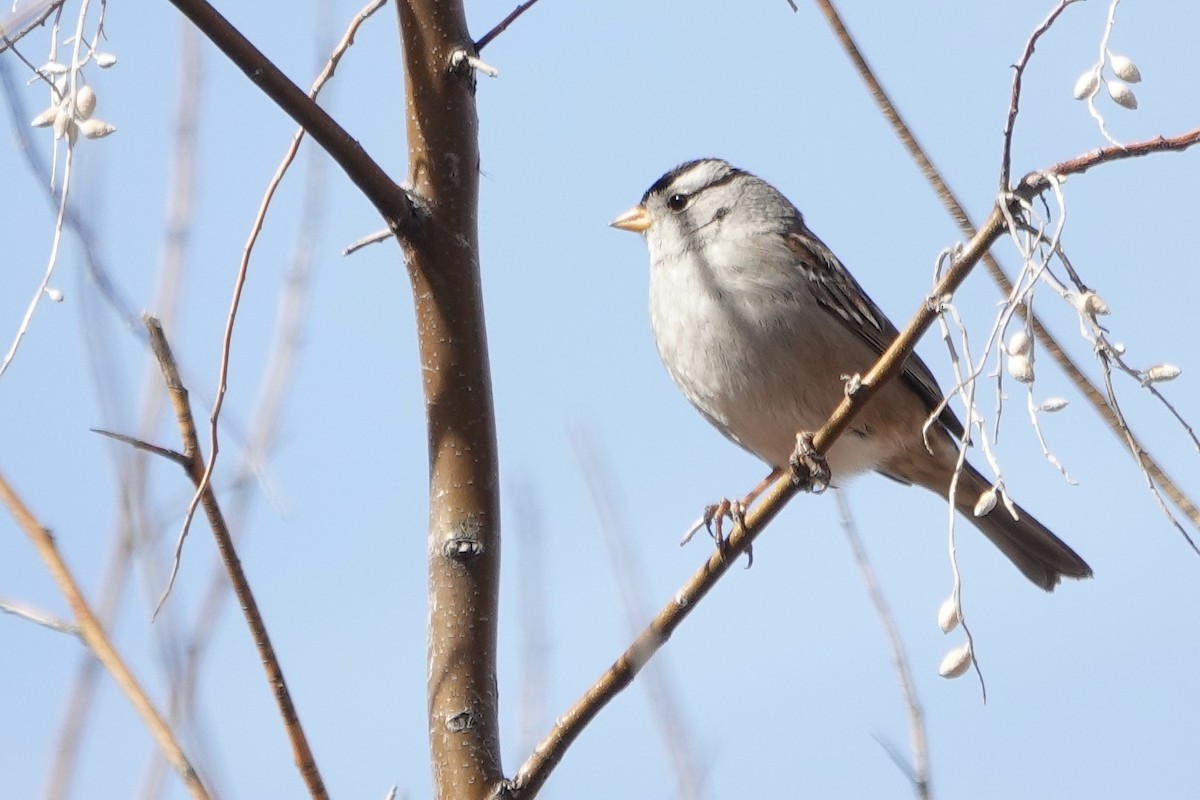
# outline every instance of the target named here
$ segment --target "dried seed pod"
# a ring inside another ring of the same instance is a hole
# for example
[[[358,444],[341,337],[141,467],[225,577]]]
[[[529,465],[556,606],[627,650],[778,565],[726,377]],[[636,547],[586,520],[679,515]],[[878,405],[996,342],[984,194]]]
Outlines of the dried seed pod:
[[[44,290],[47,297],[53,302],[60,303],[63,301],[64,297],[63,293],[59,290],[53,287],[49,287]]]
[[[1180,375],[1182,371],[1178,366],[1168,363],[1162,363],[1149,368],[1144,374],[1144,382],[1148,384],[1169,381],[1174,379]]]
[[[88,120],[91,116],[96,106],[96,96],[94,91],[89,85],[84,85],[77,91],[75,99],[75,108],[77,118],[81,120]]]
[[[1121,79],[1130,83],[1136,83],[1140,82],[1142,78],[1136,65],[1132,60],[1125,56],[1119,55],[1112,55],[1110,59],[1110,63],[1114,73]]]
[[[103,138],[115,132],[116,128],[110,124],[99,119],[93,118],[80,121],[77,125],[86,138],[93,139]]]
[[[56,110],[53,126],[55,139],[62,139],[66,134],[73,121],[71,115],[63,105],[59,105]]]
[[[1073,96],[1080,101],[1086,99],[1094,94],[1098,86],[1099,81],[1096,69],[1090,69],[1080,75],[1075,84],[1073,91]]]
[[[1034,372],[1032,363],[1028,357],[1024,355],[1012,355],[1007,362],[1007,369],[1009,373],[1016,381],[1026,384],[1032,383],[1034,379]]]
[[[939,665],[939,676],[946,678],[956,678],[966,673],[972,662],[972,654],[969,642],[948,652]]]
[[[1031,347],[1031,341],[1026,331],[1022,329],[1013,333],[1009,340],[1007,349],[1010,354],[1015,355],[1024,356],[1029,354]]]
[[[953,594],[943,601],[938,610],[938,625],[942,632],[948,634],[957,627],[961,619],[960,609],[955,595]]]
[[[1044,412],[1051,413],[1057,412],[1068,406],[1068,401],[1060,397],[1051,397],[1046,399],[1040,404],[1039,409]]]
[[[1092,291],[1088,291],[1081,294],[1072,294],[1068,297],[1079,313],[1089,316],[1102,316],[1110,314],[1110,308],[1099,295]]]
[[[31,127],[48,127],[54,124],[58,110],[56,106],[51,106],[37,115],[31,122]]]
[[[990,487],[981,493],[974,507],[973,511],[974,517],[980,517],[985,516],[993,510],[997,503],[998,496],[995,487]]]
[[[113,54],[105,52],[97,52],[94,57],[95,63],[101,68],[106,69],[114,65],[117,61],[117,57]]]
[[[1119,81],[1114,80],[1107,82],[1106,87],[1110,97],[1119,105],[1130,110],[1135,110],[1138,106],[1137,100],[1131,89],[1125,84]]]

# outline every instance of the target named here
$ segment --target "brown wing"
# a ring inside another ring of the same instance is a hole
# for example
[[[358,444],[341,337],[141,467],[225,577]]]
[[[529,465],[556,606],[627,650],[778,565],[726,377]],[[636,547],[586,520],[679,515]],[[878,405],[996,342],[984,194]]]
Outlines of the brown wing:
[[[895,326],[871,300],[832,252],[802,224],[788,235],[788,246],[796,256],[796,268],[802,270],[810,280],[818,302],[836,320],[869,345],[876,352],[882,355],[900,333]],[[934,410],[944,397],[932,373],[919,356],[914,353],[907,358],[901,378],[921,397],[929,411]],[[957,437],[963,434],[963,426],[948,405],[939,416],[941,424]]]

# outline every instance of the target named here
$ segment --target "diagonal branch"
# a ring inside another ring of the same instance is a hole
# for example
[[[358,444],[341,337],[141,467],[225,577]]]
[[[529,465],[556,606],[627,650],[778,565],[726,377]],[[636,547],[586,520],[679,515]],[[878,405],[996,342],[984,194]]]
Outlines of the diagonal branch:
[[[560,717],[548,735],[505,787],[501,796],[508,798],[532,798],[579,734],[610,700],[628,686],[646,663],[734,563],[751,548],[754,541],[781,510],[804,486],[786,473],[770,485],[759,502],[746,513],[743,524],[737,525],[723,547],[717,549],[622,655],[570,710]],[[934,321],[941,306],[937,301],[924,303],[912,320],[859,383],[855,391],[849,393],[823,427],[813,435],[812,446],[819,452],[827,452],[852,419],[886,382],[899,374],[918,340]],[[954,260],[933,292],[933,299],[953,293],[986,251],[1006,230],[1005,216],[997,206],[981,230]]]
[[[976,230],[966,211],[901,116],[860,51],[831,0],[815,0],[843,48],[888,122],[965,237],[974,237]],[[1117,438],[1127,444],[1146,471],[1196,527],[1200,528],[1200,509],[1170,477],[1120,420],[1107,401],[1104,393],[1073,361],[1059,342],[1037,317],[1021,305],[1016,311],[1023,319],[1027,316],[1037,341],[1052,358]],[[1075,174],[1106,161],[1165,149],[1180,150],[1195,143],[1186,135],[1169,140],[1160,139],[1124,148],[1107,148],[1055,166],[1046,172],[1052,174]],[[1004,296],[1012,295],[1013,285],[995,258],[988,252],[983,259],[988,272]]]
[[[558,721],[512,778],[498,789],[496,797],[514,800],[533,798],[577,736],[610,700],[630,685],[647,661],[667,642],[676,629],[740,556],[747,553],[763,530],[798,492],[807,488],[805,482],[785,473],[768,486],[758,503],[745,514],[744,523],[737,526],[722,547],[718,548],[617,660]],[[865,376],[856,382],[822,428],[812,436],[812,448],[824,454],[883,385],[897,376],[920,338],[941,313],[943,298],[950,297],[1008,228],[1007,217],[1020,217],[1023,205],[1050,186],[1041,172],[1026,177],[1012,194],[994,207],[985,222],[953,259],[926,302]],[[1102,151],[1055,165],[1061,175],[1074,174],[1122,156]],[[1153,144],[1159,150],[1183,150],[1197,142],[1191,133]],[[1148,145],[1132,145],[1134,156]]]
[[[202,503],[239,604],[245,616],[293,748],[293,756],[312,798],[324,798],[328,796],[300,722],[283,674],[252,591],[243,571],[228,528],[212,487],[208,485],[202,491]],[[191,413],[187,390],[180,379],[177,366],[162,328],[156,318],[146,315],[144,319],[150,334],[150,341],[164,378],[184,445],[183,455],[188,459],[185,469],[194,485],[200,487],[205,471],[205,462],[199,446],[195,423]]]
[[[203,0],[171,0],[204,34],[273,101],[307,131],[320,146],[327,151],[381,214],[398,238],[417,233],[419,213],[415,199],[387,175],[351,135],[289,78],[211,5]]]
[[[500,34],[504,32],[513,22],[533,6],[539,0],[527,0],[518,5],[514,10],[491,30],[475,42],[475,51],[481,51]]]
[[[198,800],[208,798],[209,794],[169,727],[118,653],[91,608],[62,557],[49,530],[42,526],[4,478],[0,474],[0,500],[30,539],[71,608],[80,637],[111,676],[146,725],[151,735],[183,781],[192,797]]]

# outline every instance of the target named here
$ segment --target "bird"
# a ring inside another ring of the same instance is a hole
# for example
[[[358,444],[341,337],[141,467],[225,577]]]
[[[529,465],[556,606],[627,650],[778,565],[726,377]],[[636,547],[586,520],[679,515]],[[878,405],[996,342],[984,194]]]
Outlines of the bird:
[[[611,227],[644,235],[650,256],[649,309],[652,332],[662,362],[685,398],[720,432],[779,472],[789,468],[799,433],[818,430],[845,396],[847,379],[865,374],[898,334],[898,330],[833,253],[810,229],[797,207],[770,183],[721,159],[705,158],[680,164],[653,183],[636,206],[611,221]],[[926,433],[925,421],[942,406],[943,395],[929,367],[914,352],[898,377],[886,383],[824,455],[835,483],[871,470],[904,484],[921,486],[947,498],[958,461],[964,427],[951,409],[943,407]],[[1033,584],[1051,592],[1063,577],[1082,579],[1093,575],[1085,560],[1023,508],[1000,503],[976,505],[993,484],[968,462],[963,462],[953,503]]]

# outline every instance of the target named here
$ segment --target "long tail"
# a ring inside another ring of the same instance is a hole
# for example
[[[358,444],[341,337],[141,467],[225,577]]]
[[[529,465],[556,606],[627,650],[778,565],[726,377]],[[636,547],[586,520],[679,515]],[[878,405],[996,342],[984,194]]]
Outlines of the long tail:
[[[991,485],[979,472],[967,464],[959,480],[956,496],[956,506],[1029,580],[1047,591],[1052,591],[1063,576],[1078,579],[1092,577],[1092,569],[1074,550],[1060,539],[1023,508],[1016,506],[1019,519],[1014,519],[1005,504],[999,500],[987,515],[976,517],[973,511],[981,494]]]

